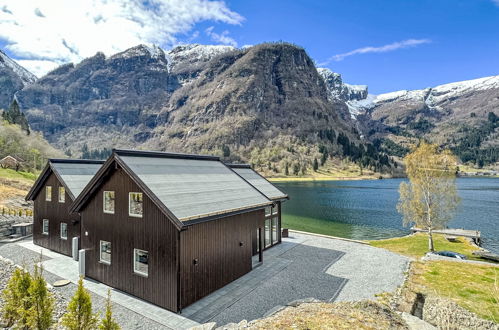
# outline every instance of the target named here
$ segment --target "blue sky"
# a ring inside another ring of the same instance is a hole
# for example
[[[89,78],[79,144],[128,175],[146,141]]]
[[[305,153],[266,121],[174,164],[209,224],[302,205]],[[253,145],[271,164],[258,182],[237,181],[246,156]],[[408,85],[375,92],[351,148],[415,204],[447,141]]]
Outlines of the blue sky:
[[[94,15],[90,24],[83,16],[69,17],[69,22],[80,22],[81,29],[65,27],[62,34],[57,11],[60,7],[50,7],[45,0],[34,0],[16,8],[11,1],[0,0],[0,47],[30,69],[41,72],[49,66],[68,61],[76,61],[93,54],[97,48],[109,54],[141,42],[158,44],[167,49],[179,43],[233,44],[239,47],[269,41],[286,41],[302,46],[316,62],[342,74],[345,82],[356,84],[368,84],[371,93],[377,94],[403,89],[418,89],[445,83],[499,74],[499,0],[392,0],[388,1],[356,0],[340,1],[232,0],[221,2],[202,0],[168,0],[126,1],[127,12],[119,4],[125,0],[102,1],[102,7],[79,8],[78,12],[87,12]],[[3,26],[7,16],[16,21],[17,25]],[[80,32],[92,30],[96,25],[96,33]],[[8,9],[2,18],[2,7]],[[26,11],[32,15],[23,16]],[[73,8],[68,8],[64,16]]]

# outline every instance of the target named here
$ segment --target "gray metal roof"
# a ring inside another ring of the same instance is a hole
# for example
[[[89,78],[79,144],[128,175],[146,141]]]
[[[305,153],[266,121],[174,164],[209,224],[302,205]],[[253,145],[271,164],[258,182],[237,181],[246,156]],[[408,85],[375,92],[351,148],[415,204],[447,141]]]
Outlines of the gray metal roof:
[[[84,162],[80,163],[75,161],[73,162],[51,162],[51,166],[52,168],[64,182],[64,183],[74,197],[76,198],[100,168],[102,165],[102,163],[88,163]]]
[[[257,189],[270,199],[275,200],[287,198],[287,194],[286,194],[281,191],[271,183],[261,176],[251,168],[243,168],[233,167],[232,169],[238,174],[246,180]]]
[[[270,204],[271,201],[217,159],[204,159],[148,156],[119,155],[119,157],[151,191],[179,220],[183,221],[241,210]]]

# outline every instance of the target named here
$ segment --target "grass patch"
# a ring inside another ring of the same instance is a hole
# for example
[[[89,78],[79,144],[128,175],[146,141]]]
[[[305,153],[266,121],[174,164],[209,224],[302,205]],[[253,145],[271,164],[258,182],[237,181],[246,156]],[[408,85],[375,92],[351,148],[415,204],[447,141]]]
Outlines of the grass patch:
[[[452,261],[433,261],[421,262],[412,262],[411,271],[408,283],[412,291],[433,294],[451,299],[462,307],[475,313],[481,317],[492,321],[499,322],[499,267],[486,265],[470,264]]]
[[[16,171],[12,169],[8,169],[0,168],[0,178],[5,178],[5,179],[29,181],[32,183],[37,179],[38,174],[27,172],[20,171],[16,172]]]
[[[382,248],[407,256],[417,258],[422,257],[429,251],[428,246],[428,236],[424,233],[418,233],[413,235],[397,238],[373,241],[369,241],[369,244],[373,246]],[[445,239],[444,235],[438,234],[433,234],[435,251],[447,250],[463,254],[470,260],[488,261],[479,257],[472,255],[473,252],[479,249],[462,237],[458,237],[457,242],[450,242]]]

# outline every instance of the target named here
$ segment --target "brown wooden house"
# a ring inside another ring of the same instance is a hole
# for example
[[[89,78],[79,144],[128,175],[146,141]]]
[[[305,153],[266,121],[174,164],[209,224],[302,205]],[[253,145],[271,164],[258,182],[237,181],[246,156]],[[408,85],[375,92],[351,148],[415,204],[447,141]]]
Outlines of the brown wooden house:
[[[62,159],[50,159],[25,199],[34,201],[34,205],[33,242],[38,245],[63,254],[70,256],[72,255],[72,237],[80,237],[80,218],[78,214],[71,214],[69,210],[72,203],[81,192],[102,165],[104,161],[88,160]]]
[[[251,168],[251,166],[247,164],[226,164],[230,167],[239,175],[268,198],[275,203],[265,209],[265,221],[263,235],[264,248],[266,249],[280,243],[282,238],[281,227],[281,205],[283,201],[289,199],[288,195],[281,191],[265,178]],[[255,254],[259,253],[258,246],[254,244],[255,248],[253,252]],[[255,242],[259,239],[257,234],[253,239]]]
[[[17,156],[9,155],[8,155],[1,159],[0,160],[0,167],[3,168],[9,168],[18,171],[22,168],[24,161],[23,159]]]
[[[257,232],[262,232],[265,225],[265,208],[275,203],[220,161],[218,157],[141,151],[115,150],[110,157],[71,206],[71,210],[80,214],[82,222],[81,248],[85,251],[85,276],[136,296],[172,311],[176,312],[252,270],[253,250],[264,243],[253,239]]]

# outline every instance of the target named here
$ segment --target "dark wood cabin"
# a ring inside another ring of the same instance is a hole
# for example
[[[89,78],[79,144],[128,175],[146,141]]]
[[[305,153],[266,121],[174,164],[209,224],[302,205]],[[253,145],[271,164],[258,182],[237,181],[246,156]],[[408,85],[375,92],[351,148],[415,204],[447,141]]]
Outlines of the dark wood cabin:
[[[221,161],[217,157],[140,151],[114,150],[110,157],[70,208],[80,214],[82,222],[81,248],[85,250],[85,276],[138,297],[172,311],[176,312],[252,270],[253,240],[254,233],[263,231],[265,223],[265,208],[274,203]]]
[[[289,199],[288,195],[280,190],[265,178],[251,168],[251,166],[247,164],[226,164],[230,167],[239,175],[268,198],[275,203],[265,209],[265,220],[263,234],[264,249],[266,249],[280,243],[282,239],[281,224],[281,203]],[[257,254],[259,251],[257,241],[258,243],[258,234],[256,231],[253,236],[253,255]]]
[[[72,203],[95,174],[104,162],[95,160],[57,159],[50,159],[26,197],[26,200],[34,201],[33,222],[33,243],[68,256],[72,256],[72,237],[80,237],[80,218],[78,214],[71,214],[69,210]]]

